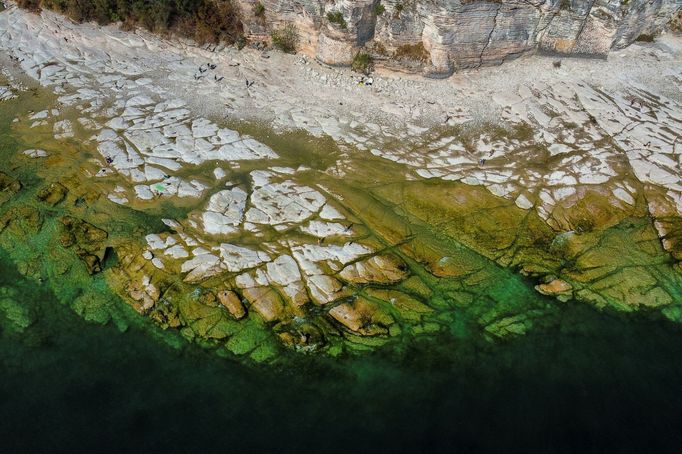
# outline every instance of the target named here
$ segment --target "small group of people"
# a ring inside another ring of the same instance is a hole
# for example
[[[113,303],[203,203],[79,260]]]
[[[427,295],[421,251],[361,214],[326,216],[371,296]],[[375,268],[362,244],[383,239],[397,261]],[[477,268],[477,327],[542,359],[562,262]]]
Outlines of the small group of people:
[[[371,86],[373,85],[373,78],[368,76],[362,76],[358,82],[358,85]]]

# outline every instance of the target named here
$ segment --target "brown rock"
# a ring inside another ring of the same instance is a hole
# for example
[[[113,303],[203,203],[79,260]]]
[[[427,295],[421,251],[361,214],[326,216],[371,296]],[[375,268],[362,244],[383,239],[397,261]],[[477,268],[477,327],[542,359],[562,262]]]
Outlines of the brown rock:
[[[372,336],[388,333],[388,326],[395,322],[389,314],[383,311],[374,303],[364,298],[360,297],[354,301],[340,304],[330,310],[329,315],[351,331],[366,336]]]
[[[363,314],[355,308],[349,303],[344,303],[331,309],[329,313],[334,319],[352,331],[358,332],[364,324],[363,318]]]
[[[568,293],[572,290],[572,286],[564,280],[558,279],[553,279],[550,283],[546,284],[542,284],[535,286],[535,289],[542,294],[547,295],[556,295]]]
[[[342,278],[347,281],[360,284],[365,283],[374,283],[387,284],[399,282],[407,277],[407,267],[401,260],[394,256],[374,256],[364,260],[351,264],[344,268],[339,275]]]
[[[85,263],[88,273],[92,275],[101,272],[102,270],[100,259],[96,255],[90,254],[86,251],[81,249],[76,252],[76,253],[83,262]]]
[[[232,291],[228,290],[224,290],[218,293],[218,299],[223,306],[224,306],[233,317],[238,320],[242,318],[246,315],[246,311],[240,299],[237,294]]]
[[[244,295],[251,304],[251,307],[268,322],[280,319],[284,311],[284,306],[279,296],[272,289],[265,287],[248,288],[244,290]]]

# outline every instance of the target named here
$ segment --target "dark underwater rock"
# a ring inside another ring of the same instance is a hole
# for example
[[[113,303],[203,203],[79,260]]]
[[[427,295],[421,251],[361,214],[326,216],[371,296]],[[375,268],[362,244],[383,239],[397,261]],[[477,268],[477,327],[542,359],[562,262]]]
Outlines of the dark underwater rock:
[[[82,260],[90,275],[102,272],[102,263],[106,250],[106,241],[108,237],[108,233],[85,221],[68,216],[64,216],[59,220],[63,225],[63,231],[60,237],[60,241],[63,246],[69,248],[74,246],[76,255]]]

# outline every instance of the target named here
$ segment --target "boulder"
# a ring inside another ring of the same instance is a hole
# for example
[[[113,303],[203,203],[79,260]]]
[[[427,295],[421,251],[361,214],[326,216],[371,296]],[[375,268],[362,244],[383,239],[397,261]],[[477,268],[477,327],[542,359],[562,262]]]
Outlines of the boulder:
[[[370,301],[362,297],[360,297],[351,302],[345,302],[338,305],[329,310],[329,315],[346,328],[354,333],[366,336],[372,336],[388,333],[388,327],[394,323],[393,318],[378,307],[376,303]]]
[[[246,289],[243,291],[246,299],[251,303],[251,307],[267,322],[271,322],[280,319],[284,312],[284,306],[278,294],[273,290],[267,287],[255,287]]]
[[[559,295],[571,293],[572,287],[570,284],[563,280],[559,279],[555,279],[548,283],[544,284],[536,285],[535,288],[538,292],[544,295]]]
[[[220,302],[234,318],[238,320],[243,318],[247,314],[244,306],[237,294],[235,292],[228,290],[223,290],[218,293],[218,299]]]

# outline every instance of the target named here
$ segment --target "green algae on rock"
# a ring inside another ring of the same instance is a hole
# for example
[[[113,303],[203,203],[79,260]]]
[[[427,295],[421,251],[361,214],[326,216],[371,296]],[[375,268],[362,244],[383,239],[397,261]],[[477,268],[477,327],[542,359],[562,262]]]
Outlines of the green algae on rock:
[[[177,170],[192,197],[183,197],[170,176],[147,169],[151,178],[162,178],[163,190],[149,200],[128,200],[127,179],[106,171],[107,166],[93,157],[90,133],[75,126],[70,137],[55,139],[50,130],[51,116],[32,128],[18,106],[52,102],[20,95],[10,102],[0,133],[14,141],[2,151],[7,159],[1,165],[0,244],[25,276],[49,286],[74,312],[95,323],[115,322],[121,329],[145,319],[153,322],[173,344],[182,338],[223,355],[233,355],[258,362],[277,361],[281,349],[335,356],[386,348],[398,351],[420,339],[444,335],[475,336],[494,342],[552,324],[562,304],[573,299],[605,309],[623,311],[657,310],[671,320],[679,320],[682,281],[675,253],[662,245],[659,226],[653,224],[641,199],[632,205],[613,205],[613,197],[597,189],[584,191],[578,203],[558,205],[548,219],[484,188],[455,181],[404,179],[404,165],[357,154],[345,164],[349,169],[338,176],[334,160],[346,152],[333,148],[328,138],[317,140],[299,132],[279,136],[259,125],[241,126],[279,156],[228,166],[222,160]],[[9,298],[3,304],[3,315],[22,330],[30,326],[32,314],[13,304]],[[672,214],[655,218],[670,231],[665,240],[674,246],[677,217]],[[199,137],[213,127],[205,122],[191,125]],[[47,151],[40,153],[18,154],[23,146]],[[44,127],[45,135],[33,134]]]

